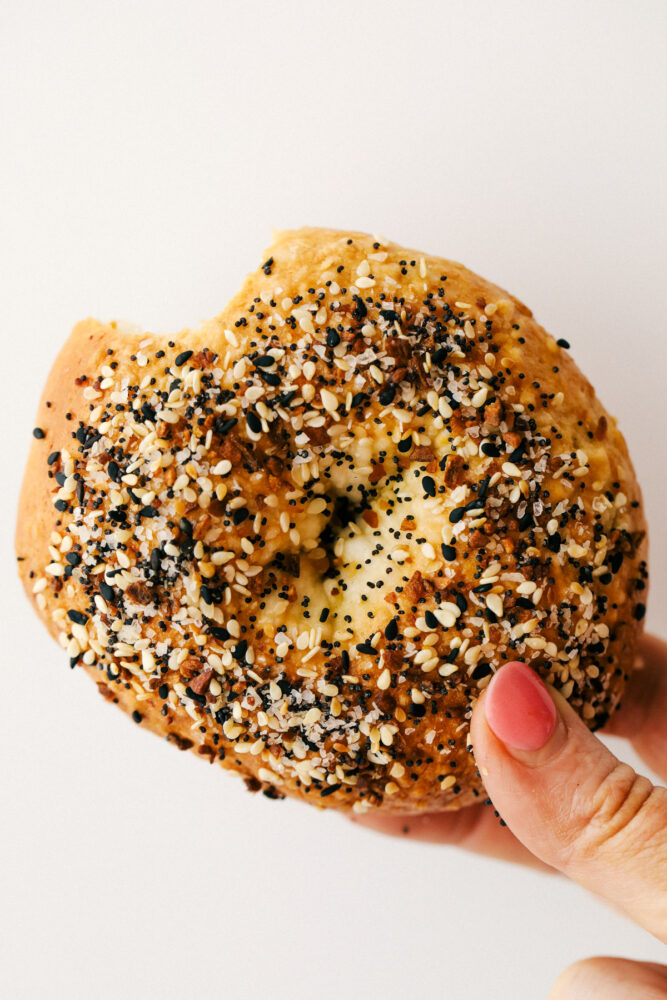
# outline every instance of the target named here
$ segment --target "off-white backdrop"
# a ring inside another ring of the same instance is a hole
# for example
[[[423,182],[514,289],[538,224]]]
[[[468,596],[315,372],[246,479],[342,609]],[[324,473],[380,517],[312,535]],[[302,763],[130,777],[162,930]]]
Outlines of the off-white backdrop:
[[[385,840],[307,807],[250,796],[239,781],[147,735],[100,699],[93,684],[48,640],[15,583],[11,536],[17,494],[39,392],[55,352],[75,320],[86,315],[128,318],[157,330],[177,329],[217,312],[248,269],[259,264],[272,227],[320,224],[379,232],[411,246],[457,258],[518,294],[554,334],[571,340],[573,354],[622,423],[643,484],[652,527],[653,583],[648,623],[665,634],[665,264],[665,8],[661,0],[397,2],[172,2],[168,0],[27,2],[4,2],[0,69],[3,99],[0,333],[2,337],[2,697],[0,705],[0,995],[13,998],[275,998],[279,1000],[440,997],[452,1000],[545,998],[558,970],[579,957],[600,952],[660,959],[659,944],[571,884],[446,849]]]

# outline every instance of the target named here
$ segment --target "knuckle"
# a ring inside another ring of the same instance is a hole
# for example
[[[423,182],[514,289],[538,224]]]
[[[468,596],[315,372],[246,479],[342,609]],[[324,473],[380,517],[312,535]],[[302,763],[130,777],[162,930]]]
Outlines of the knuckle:
[[[656,790],[648,779],[636,773],[629,765],[618,762],[600,784],[592,798],[585,804],[571,844],[571,852],[577,859],[587,859],[597,855],[602,848],[613,848],[617,845],[622,849],[626,849],[628,840],[642,835],[643,829],[642,819],[652,795]]]

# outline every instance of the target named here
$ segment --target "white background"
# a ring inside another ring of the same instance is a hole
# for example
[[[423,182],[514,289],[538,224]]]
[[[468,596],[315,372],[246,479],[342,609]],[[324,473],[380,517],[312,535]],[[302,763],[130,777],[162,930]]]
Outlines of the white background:
[[[518,294],[557,337],[562,335],[627,434],[652,522],[653,585],[648,624],[665,635],[665,367],[666,8],[661,0],[396,2],[171,2],[4,2],[0,66],[3,112],[0,332],[2,339],[2,698],[0,706],[0,994],[13,998],[362,998],[545,999],[556,973],[574,959],[599,952],[660,959],[660,945],[571,884],[449,850],[386,840],[307,807],[250,796],[238,780],[164,745],[103,702],[84,673],[73,672],[37,622],[15,582],[11,535],[18,489],[39,393],[58,346],[79,317],[127,318],[158,330],[177,329],[216,313],[261,256],[273,228],[317,224],[371,231],[463,262]]]

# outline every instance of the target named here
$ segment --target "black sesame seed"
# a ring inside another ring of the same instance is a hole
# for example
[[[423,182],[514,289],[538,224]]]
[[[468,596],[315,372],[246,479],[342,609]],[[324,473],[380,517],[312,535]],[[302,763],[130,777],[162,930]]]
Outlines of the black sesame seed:
[[[132,713],[132,718],[134,722],[138,724],[141,723],[143,717],[139,711],[135,710]]]
[[[220,626],[210,625],[209,624],[208,629],[209,633],[216,639],[223,642],[229,639],[230,635],[226,628]]]
[[[392,618],[389,622],[385,628],[384,634],[386,639],[390,641],[396,638],[398,634],[398,623],[396,618]]]
[[[242,662],[244,661],[248,646],[247,640],[242,639],[234,648],[232,652],[232,656],[238,662]]]
[[[555,533],[547,537],[547,548],[554,553],[558,553],[560,549],[562,542],[561,535],[557,532],[553,532]]]
[[[472,672],[472,679],[479,680],[487,676],[492,673],[492,669],[490,665],[482,663],[483,664],[478,664]]]
[[[343,784],[338,783],[329,785],[320,792],[320,797],[327,797],[333,794],[341,788]]]
[[[247,413],[247,420],[248,426],[253,433],[260,433],[262,429],[261,420],[254,411],[250,410]]]
[[[509,461],[513,463],[519,463],[523,461],[525,457],[525,453],[527,446],[527,442],[524,438],[519,445],[515,450],[510,453],[509,457]]]
[[[71,621],[77,624],[82,625],[86,624],[88,620],[88,616],[82,612],[72,609],[68,610],[67,614]]]
[[[193,355],[193,350],[188,350],[182,352],[178,354],[175,360],[175,366],[180,367],[184,365]]]
[[[468,607],[467,601],[463,594],[457,592],[455,596],[455,601],[461,613],[465,613]]]
[[[45,433],[43,429],[39,427],[35,427],[32,433],[34,438],[41,439],[45,438]]]
[[[431,497],[435,497],[436,493],[436,487],[435,482],[431,476],[424,476],[422,480],[422,484],[425,492],[427,496]]]
[[[466,507],[459,507],[451,511],[449,515],[449,522],[455,524],[461,521],[464,516],[466,512]]]
[[[456,550],[454,546],[443,543],[441,545],[441,549],[443,557],[446,561],[452,561],[456,559]]]
[[[398,451],[402,453],[406,453],[410,451],[412,447],[413,442],[411,436],[409,436],[398,443]]]
[[[203,707],[206,703],[206,696],[201,694],[196,693],[190,686],[187,686],[185,690],[185,695],[197,704]]]
[[[239,419],[235,418],[223,419],[219,418],[213,424],[215,432],[220,435],[224,435],[236,425]]]
[[[617,574],[620,569],[624,558],[624,554],[621,550],[613,554],[610,559],[610,567],[613,574]]]
[[[359,295],[353,295],[353,299],[355,303],[355,308],[352,313],[354,318],[359,321],[367,315],[367,309],[365,304]]]

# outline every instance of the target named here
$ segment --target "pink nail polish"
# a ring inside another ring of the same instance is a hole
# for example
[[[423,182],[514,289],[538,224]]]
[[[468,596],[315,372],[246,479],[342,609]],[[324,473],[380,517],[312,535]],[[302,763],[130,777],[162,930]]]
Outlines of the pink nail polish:
[[[554,703],[547,689],[537,674],[522,662],[514,661],[502,667],[494,677],[488,688],[484,703],[484,709],[487,722],[496,736],[510,748],[525,751],[535,751],[544,746],[555,731],[558,717]]]

